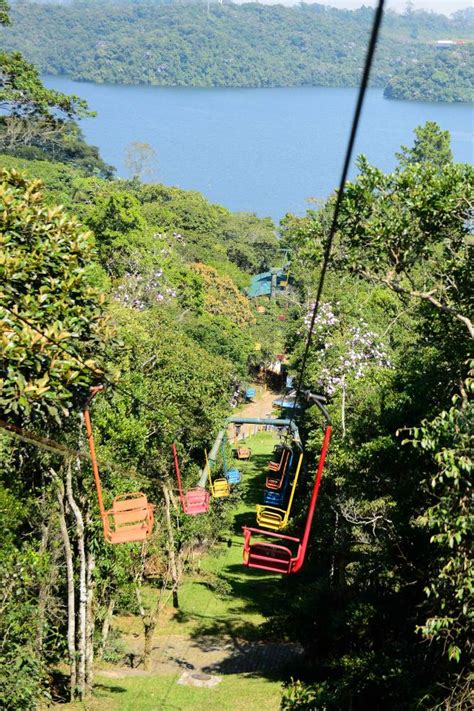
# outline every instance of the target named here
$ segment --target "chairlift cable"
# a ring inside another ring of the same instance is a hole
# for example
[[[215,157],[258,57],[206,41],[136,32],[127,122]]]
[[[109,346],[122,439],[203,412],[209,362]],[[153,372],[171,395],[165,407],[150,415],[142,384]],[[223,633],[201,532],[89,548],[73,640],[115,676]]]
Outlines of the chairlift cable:
[[[46,451],[63,456],[65,458],[78,458],[87,462],[91,461],[90,453],[79,450],[72,449],[60,442],[42,436],[34,432],[27,430],[7,421],[0,419],[0,429],[8,436]],[[129,470],[101,458],[98,461],[101,466],[123,475],[130,474]]]
[[[378,5],[376,10],[372,29],[367,51],[365,63],[352,123],[337,195],[336,203],[329,233],[324,250],[323,261],[317,292],[301,366],[295,396],[295,404],[290,413],[290,422],[294,417],[298,398],[301,393],[304,375],[312,339],[314,324],[320,308],[322,292],[332,250],[334,239],[338,224],[338,220],[353,152],[366,92],[368,87],[369,78],[382,21],[385,0],[378,0]]]

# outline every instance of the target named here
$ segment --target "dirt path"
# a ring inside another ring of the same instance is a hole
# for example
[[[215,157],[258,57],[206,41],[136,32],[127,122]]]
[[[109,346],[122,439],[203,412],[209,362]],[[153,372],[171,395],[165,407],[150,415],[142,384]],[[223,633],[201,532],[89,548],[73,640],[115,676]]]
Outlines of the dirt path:
[[[271,414],[273,409],[272,403],[278,397],[278,393],[269,389],[265,386],[256,386],[257,390],[257,394],[253,401],[236,410],[235,416],[254,418],[262,418]],[[230,425],[228,434],[228,438],[231,443],[244,439],[255,433],[258,429],[257,425],[246,424],[241,426],[238,437],[236,433],[236,426]]]

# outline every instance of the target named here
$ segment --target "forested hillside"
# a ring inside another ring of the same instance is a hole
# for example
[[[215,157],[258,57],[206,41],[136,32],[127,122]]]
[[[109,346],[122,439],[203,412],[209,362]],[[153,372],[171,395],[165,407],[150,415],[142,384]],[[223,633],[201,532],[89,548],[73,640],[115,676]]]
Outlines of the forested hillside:
[[[440,50],[436,50],[421,61],[405,69],[390,80],[384,92],[385,98],[425,101],[464,102],[474,102],[474,45],[462,45]]]
[[[235,5],[210,5],[209,14],[204,3],[170,4],[111,2],[76,2],[66,5],[27,3],[14,4],[12,12],[13,27],[1,39],[5,49],[19,49],[45,73],[66,74],[73,78],[99,82],[183,86],[240,86],[255,87],[304,85],[309,86],[355,86],[359,80],[372,13],[368,7],[353,11],[338,10],[318,4],[302,5],[294,8],[253,4]],[[372,77],[374,85],[382,86],[424,58],[434,40],[446,37],[468,37],[473,28],[470,13],[456,13],[453,19],[431,13],[414,12],[403,15],[387,12]]]
[[[301,217],[288,214],[277,232],[272,222],[210,204],[200,194],[160,185],[111,178],[111,170],[77,132],[76,119],[89,110],[82,100],[45,89],[34,68],[18,54],[2,53],[0,141],[10,152],[0,154],[0,506],[3,515],[0,566],[0,706],[10,711],[60,706],[78,710],[142,711],[170,707],[231,711],[256,707],[262,710],[468,709],[472,698],[473,511],[472,507],[473,341],[472,215],[474,172],[471,166],[453,163],[449,134],[433,122],[416,128],[413,145],[400,147],[395,170],[388,175],[360,156],[357,177],[346,186],[320,310],[311,321],[336,196]],[[300,546],[323,439],[321,410],[302,395],[297,408],[284,409],[287,377],[303,374],[302,386],[323,398],[334,428],[307,551],[300,572],[280,575],[244,566],[242,525],[255,526],[255,511],[276,456],[287,450],[289,424],[252,434],[237,462],[241,482],[231,488],[227,464],[234,455],[230,445],[206,454],[253,377],[263,414],[293,414],[302,441],[304,468],[286,472],[296,496],[281,538],[271,529],[259,533],[285,545]],[[111,546],[105,520],[119,521],[131,492],[146,503],[146,537]],[[284,278],[275,294],[250,299],[245,291],[253,275],[285,263]],[[172,443],[180,458],[184,488],[213,498],[199,515],[188,515],[175,476]],[[89,411],[92,415],[105,507],[118,505],[106,514],[94,487]],[[211,461],[210,483],[196,487],[206,460]],[[0,24],[9,22],[5,1],[0,0]],[[227,493],[219,498],[214,491],[219,479]],[[104,386],[90,403],[90,389]]]

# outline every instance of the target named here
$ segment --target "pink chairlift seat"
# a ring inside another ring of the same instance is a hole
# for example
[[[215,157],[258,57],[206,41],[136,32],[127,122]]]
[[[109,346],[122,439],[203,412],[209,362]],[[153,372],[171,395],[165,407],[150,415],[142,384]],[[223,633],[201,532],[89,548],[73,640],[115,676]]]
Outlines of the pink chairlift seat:
[[[184,494],[183,507],[184,512],[189,515],[195,515],[205,513],[209,510],[210,496],[209,492],[202,488],[199,487],[191,489]]]

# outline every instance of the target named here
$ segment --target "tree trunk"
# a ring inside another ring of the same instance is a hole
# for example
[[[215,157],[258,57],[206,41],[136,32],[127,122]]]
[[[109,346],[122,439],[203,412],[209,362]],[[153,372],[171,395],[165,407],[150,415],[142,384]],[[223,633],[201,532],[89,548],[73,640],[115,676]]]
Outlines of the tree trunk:
[[[93,574],[95,567],[95,556],[93,552],[88,551],[87,556],[86,581],[87,597],[86,626],[86,662],[85,677],[87,694],[90,695],[93,685],[94,678],[93,674],[94,652],[95,608],[95,602],[94,598],[95,588],[95,583]]]
[[[342,436],[344,439],[346,435],[346,384],[345,377],[343,377],[342,382],[342,389],[341,412]]]
[[[144,670],[149,672],[152,647],[152,641],[156,623],[156,615],[152,613],[148,613],[144,608],[141,593],[141,587],[138,581],[135,587],[135,591],[139,612],[144,628],[144,637],[143,660]]]
[[[172,587],[173,607],[178,610],[179,606],[179,599],[178,594],[180,579],[176,558],[174,533],[171,518],[171,499],[169,490],[167,485],[163,484],[163,490],[165,502],[165,516],[167,528],[168,538],[167,546],[168,550],[169,567],[172,580]]]
[[[148,624],[144,622],[144,649],[143,662],[145,672],[150,670],[151,655],[152,649],[153,637],[156,626],[157,619],[155,615],[150,615]]]
[[[39,585],[38,596],[38,604],[37,621],[35,645],[36,652],[39,658],[42,658],[44,633],[45,625],[47,602],[50,589],[50,575],[42,577]],[[48,547],[50,532],[50,518],[46,521],[43,521],[41,529],[41,539],[39,549],[40,556],[44,554]]]
[[[97,656],[98,660],[102,660],[104,655],[105,650],[111,625],[116,602],[116,597],[114,596],[110,598],[105,616],[103,621],[101,633],[101,641]]]
[[[169,578],[169,570],[164,580],[159,594],[154,609],[150,611],[146,611],[143,605],[140,583],[136,581],[135,590],[139,612],[144,628],[144,638],[143,663],[145,671],[150,671],[150,666],[153,637],[159,617],[161,611],[166,603],[166,599],[163,604],[163,599],[165,595]]]
[[[77,674],[77,666],[75,636],[76,632],[75,605],[74,571],[72,550],[65,516],[64,495],[64,489],[63,482],[56,476],[55,478],[59,484],[57,493],[57,497],[59,505],[59,521],[62,541],[64,549],[66,566],[67,592],[67,607],[68,611],[67,640],[70,671],[70,698],[73,702],[76,694]]]
[[[77,687],[79,696],[81,700],[85,698],[86,692],[86,626],[87,610],[86,559],[84,539],[84,522],[82,514],[74,498],[72,488],[72,468],[70,464],[67,469],[66,478],[66,491],[69,505],[74,515],[76,523],[77,544],[79,563],[79,602],[78,609],[77,642],[78,663],[77,670]],[[80,469],[80,461],[76,459],[76,467]]]

